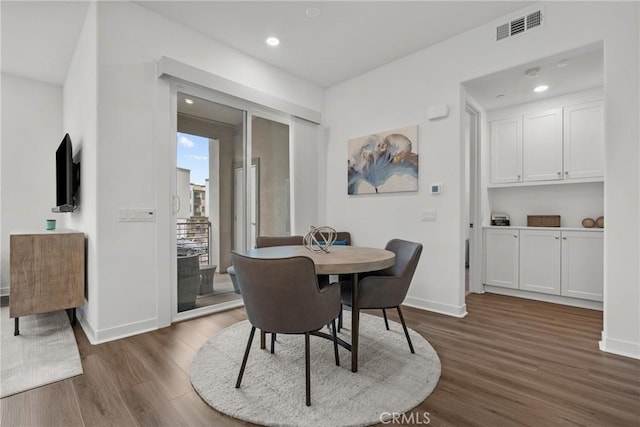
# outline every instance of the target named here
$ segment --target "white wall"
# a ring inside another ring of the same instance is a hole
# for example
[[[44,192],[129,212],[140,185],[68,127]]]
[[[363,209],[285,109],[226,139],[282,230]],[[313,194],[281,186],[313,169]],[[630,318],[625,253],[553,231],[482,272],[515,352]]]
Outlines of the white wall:
[[[96,185],[99,174],[98,166],[97,125],[97,33],[96,6],[92,3],[88,9],[87,14],[63,87],[63,122],[65,131],[70,134],[75,155],[79,156],[81,175],[79,205],[78,210],[70,214],[65,214],[65,222],[68,227],[85,233],[87,254],[86,263],[85,305],[78,312],[80,321],[90,337],[98,324],[98,303],[102,289],[99,285],[98,276],[99,267],[98,248],[99,237],[97,224],[100,219],[97,202],[100,196]]]
[[[9,75],[2,73],[1,78],[2,92],[1,145],[1,180],[2,184],[0,221],[1,239],[1,280],[0,293],[5,296],[9,290],[9,234],[14,230],[44,229],[45,218],[61,220],[61,214],[53,214],[50,209],[56,205],[55,170],[55,152],[64,135],[62,124],[62,87]],[[57,227],[62,228],[65,224],[59,223]]]
[[[561,215],[561,227],[582,227],[581,223],[584,218],[590,218],[595,219],[604,214],[604,183],[573,183],[572,184],[550,185],[520,187],[488,188],[489,204],[492,212],[506,213],[510,215],[512,226],[527,226],[527,215]]]
[[[640,357],[640,299],[638,261],[640,257],[638,178],[639,161],[638,100],[638,3],[585,2],[544,3],[545,27],[496,44],[494,38],[496,21],[445,41],[329,89],[327,93],[325,116],[330,132],[328,150],[326,211],[328,224],[354,233],[359,244],[381,246],[393,236],[422,242],[425,247],[407,302],[418,306],[459,316],[465,314],[463,263],[463,210],[464,172],[462,118],[463,109],[461,83],[494,72],[602,40],[605,46],[606,159],[605,212],[607,227],[605,238],[605,319],[602,346],[606,350]],[[411,124],[419,124],[420,181],[418,193],[370,196],[347,196],[345,163],[347,139]],[[449,105],[450,115],[446,119],[426,121],[426,109],[432,105]],[[420,222],[420,212],[426,208],[438,209],[438,222]],[[431,196],[426,191],[428,183],[443,183],[443,195]]]
[[[175,136],[172,132],[175,120],[169,81],[156,78],[156,61],[164,55],[307,108],[319,111],[323,108],[323,90],[238,52],[132,3],[126,2],[100,2],[93,5],[97,12],[97,135],[95,181],[91,190],[96,196],[96,249],[88,255],[96,260],[97,268],[90,280],[99,290],[97,307],[88,307],[96,316],[90,317],[89,339],[98,342],[168,325],[170,321],[171,299],[170,282],[174,270],[169,243],[176,226],[171,221],[171,180],[176,180],[170,151],[175,149]],[[117,223],[118,208],[156,208],[156,222]],[[69,120],[79,120],[81,111],[69,111]],[[67,85],[77,84],[82,77],[67,78]]]

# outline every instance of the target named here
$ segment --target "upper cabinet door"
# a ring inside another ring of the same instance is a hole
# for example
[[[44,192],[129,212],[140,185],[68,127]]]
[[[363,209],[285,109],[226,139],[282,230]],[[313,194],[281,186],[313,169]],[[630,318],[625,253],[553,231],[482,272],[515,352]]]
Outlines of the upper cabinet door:
[[[571,179],[595,177],[604,177],[604,172],[603,158],[604,150],[603,113],[603,101],[596,101],[564,108],[564,167],[565,179]]]
[[[540,113],[525,115],[523,119],[523,173],[525,181],[538,181],[562,179],[563,171],[563,154],[562,109],[558,108]]]
[[[490,166],[491,176],[491,183],[513,183],[522,181],[522,121],[520,117],[494,121],[491,122],[491,133],[490,146],[491,162]]]

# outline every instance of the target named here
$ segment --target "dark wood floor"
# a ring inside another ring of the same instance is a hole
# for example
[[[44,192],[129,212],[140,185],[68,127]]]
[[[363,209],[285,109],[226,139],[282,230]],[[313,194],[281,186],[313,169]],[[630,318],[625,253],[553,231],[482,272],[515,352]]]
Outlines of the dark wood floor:
[[[599,352],[597,345],[602,327],[602,316],[600,312],[494,295],[471,295],[467,297],[468,317],[459,319],[408,308],[404,312],[409,325],[430,341],[439,354],[442,364],[442,376],[433,394],[414,411],[415,424],[425,424],[428,416],[431,425],[522,426],[584,425],[603,426],[640,426],[640,361]],[[203,403],[191,387],[188,374],[191,361],[198,348],[221,329],[245,318],[243,308],[175,324],[168,328],[96,346],[90,345],[81,329],[75,328],[85,374],[80,376],[6,398],[1,401],[1,426],[225,426],[246,424],[220,414]]]

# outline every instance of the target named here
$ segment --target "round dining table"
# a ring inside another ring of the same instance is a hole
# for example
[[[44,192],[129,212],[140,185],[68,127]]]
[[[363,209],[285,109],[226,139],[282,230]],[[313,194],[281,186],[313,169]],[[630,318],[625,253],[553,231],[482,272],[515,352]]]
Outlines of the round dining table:
[[[376,248],[334,245],[329,248],[329,252],[319,251],[312,251],[301,245],[294,246],[280,246],[257,248],[242,252],[245,256],[264,259],[283,258],[298,256],[304,256],[313,260],[318,275],[352,274],[352,323],[351,328],[352,336],[351,343],[343,346],[351,351],[352,362],[351,367],[352,372],[357,372],[358,366],[358,346],[359,324],[358,291],[358,273],[370,272],[385,269],[395,264],[395,254],[388,250]]]

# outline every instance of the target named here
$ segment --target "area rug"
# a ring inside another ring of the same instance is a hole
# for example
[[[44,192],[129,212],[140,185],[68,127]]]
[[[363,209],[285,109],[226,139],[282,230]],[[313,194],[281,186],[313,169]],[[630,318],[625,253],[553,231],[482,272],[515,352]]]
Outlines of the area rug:
[[[0,368],[0,397],[4,397],[78,375],[83,373],[78,348],[66,311],[63,311],[20,317],[20,335],[14,336],[14,319],[9,318],[9,307],[1,307],[0,312],[1,333]]]
[[[409,411],[425,400],[434,389],[440,376],[441,366],[435,350],[421,335],[410,329],[410,334],[416,353],[411,355],[401,324],[390,321],[390,331],[386,331],[383,318],[362,314],[360,324],[359,368],[357,373],[351,373],[351,353],[340,347],[340,366],[335,366],[332,342],[312,335],[310,343],[311,365],[311,407],[305,407],[304,335],[278,335],[274,354],[259,348],[259,334],[256,333],[240,389],[234,388],[251,326],[247,321],[242,321],[223,330],[204,345],[194,357],[190,373],[192,385],[205,402],[219,411],[236,418],[253,423],[272,426],[362,426],[380,423],[391,414]],[[342,329],[340,336],[350,343],[349,329]],[[345,326],[350,325],[349,312],[345,311]]]

